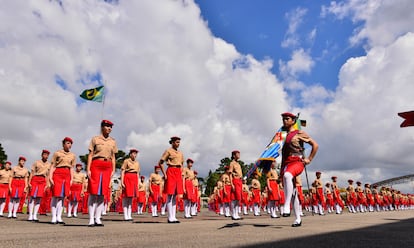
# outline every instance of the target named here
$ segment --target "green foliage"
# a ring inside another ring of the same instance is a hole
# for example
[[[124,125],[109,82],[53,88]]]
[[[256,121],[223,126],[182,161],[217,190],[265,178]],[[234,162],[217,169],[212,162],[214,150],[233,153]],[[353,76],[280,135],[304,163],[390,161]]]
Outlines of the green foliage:
[[[0,142],[0,163],[4,165],[7,160],[7,156],[8,157],[3,148]]]
[[[205,184],[206,186],[205,191],[205,195],[210,195],[213,191],[220,177],[225,171],[224,167],[229,165],[231,161],[231,158],[227,157],[226,157],[222,159],[221,160],[218,168],[213,172],[210,170],[208,175],[205,180]],[[253,165],[253,163],[246,165],[243,161],[239,160],[239,162],[241,166],[243,175],[246,175],[249,170]]]

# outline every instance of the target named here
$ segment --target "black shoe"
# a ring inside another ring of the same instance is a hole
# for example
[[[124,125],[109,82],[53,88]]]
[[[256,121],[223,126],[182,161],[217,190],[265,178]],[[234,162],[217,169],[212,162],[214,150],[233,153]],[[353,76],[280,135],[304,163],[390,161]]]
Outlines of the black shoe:
[[[172,221],[168,220],[168,223],[175,224],[180,223],[180,221],[176,220],[177,221]]]
[[[38,223],[40,221],[37,219],[35,219],[32,221]]]
[[[101,227],[105,226],[104,225],[103,223],[98,223],[100,224],[96,223],[95,222],[94,226]]]
[[[88,227],[94,227],[96,225],[94,224],[89,224]]]
[[[278,216],[271,216],[271,218],[281,218]]]
[[[296,223],[296,222],[292,224],[292,227],[300,227],[302,222],[302,221],[298,223]]]
[[[283,213],[282,216],[285,217],[290,217],[290,213]]]
[[[54,225],[58,223],[56,222],[50,222],[50,224]]]
[[[192,219],[194,217],[190,216],[186,216],[183,218],[188,219]]]
[[[65,222],[61,221],[58,221],[57,224],[60,224],[65,225]]]

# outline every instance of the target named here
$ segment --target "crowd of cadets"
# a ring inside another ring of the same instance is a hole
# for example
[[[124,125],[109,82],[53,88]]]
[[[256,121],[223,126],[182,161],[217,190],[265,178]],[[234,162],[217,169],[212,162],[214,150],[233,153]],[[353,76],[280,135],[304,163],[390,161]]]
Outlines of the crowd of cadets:
[[[50,184],[38,185],[34,183],[38,177],[43,178],[47,178],[50,165],[48,161],[49,151],[43,149],[41,160],[34,162],[30,171],[24,167],[26,161],[26,157],[19,157],[17,166],[12,166],[11,162],[7,161],[4,165],[0,165],[0,217],[17,218],[17,213],[23,213],[23,207],[26,203],[27,208],[28,220],[38,222],[38,215],[46,215],[51,213],[52,194]],[[167,196],[163,189],[164,185],[164,179],[160,174],[160,166],[156,165],[148,180],[145,180],[145,176],[141,176],[138,185],[135,196],[132,198],[130,203],[126,201],[125,189],[121,186],[114,190],[112,182],[108,192],[112,192],[105,197],[105,207],[101,215],[107,215],[108,212],[115,212],[124,214],[124,220],[131,220],[129,210],[139,215],[147,212],[154,217],[158,217],[158,213],[165,216],[166,210],[166,204]],[[67,218],[77,217],[79,213],[88,214],[88,182],[86,173],[82,172],[83,166],[77,163],[74,171],[72,184],[70,188],[69,197],[64,198],[62,211],[67,214]],[[185,183],[184,196],[177,195],[177,210],[184,213],[184,218],[191,218],[196,215],[200,210],[200,201],[201,193],[196,171],[192,170],[193,160],[188,158],[187,163],[187,167],[183,168],[182,176]],[[42,190],[42,197],[36,197]],[[134,148],[130,150],[138,152]]]
[[[398,190],[387,187],[380,187],[366,183],[363,187],[361,182],[356,182],[356,186],[353,185],[354,181],[349,178],[346,191],[341,193],[340,189],[337,184],[337,177],[332,175],[331,182],[323,183],[321,179],[321,172],[316,172],[316,177],[312,183],[309,192],[303,192],[301,178],[299,175],[296,179],[296,189],[299,196],[302,211],[312,212],[312,214],[325,215],[325,213],[332,213],[341,214],[345,207],[347,208],[350,213],[359,213],[379,211],[386,211],[414,209],[414,194],[403,194]],[[258,173],[254,173],[250,185],[247,185],[247,180],[243,178],[243,190],[240,213],[247,215],[251,213],[255,216],[260,216],[262,212],[269,215],[272,218],[279,218],[277,212],[283,215],[284,211],[285,197],[282,183],[279,179],[276,171],[273,166],[266,175],[266,185],[261,185],[258,179]],[[210,210],[214,211],[218,214],[226,217],[230,217],[233,210],[230,206],[231,199],[231,194],[227,193],[231,190],[232,186],[228,179],[228,167],[225,167],[225,173],[221,176],[208,200]]]

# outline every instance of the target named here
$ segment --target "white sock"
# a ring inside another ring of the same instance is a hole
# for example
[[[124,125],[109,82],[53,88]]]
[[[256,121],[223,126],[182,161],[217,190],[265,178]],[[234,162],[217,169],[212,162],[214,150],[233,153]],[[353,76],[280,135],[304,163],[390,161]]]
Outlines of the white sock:
[[[6,200],[4,199],[0,199],[1,203],[0,204],[0,215],[3,215],[4,213],[4,209],[6,204]]]
[[[28,209],[29,215],[28,220],[33,220],[34,203],[35,199],[33,198],[31,198],[29,202]]]
[[[37,216],[38,214],[38,210],[39,212],[41,198],[35,200],[34,211],[33,216],[33,220],[38,220]]]
[[[13,217],[17,217],[17,211],[19,206],[20,200],[20,198],[16,198],[18,199],[14,202],[13,206],[14,205],[13,213]]]
[[[56,204],[57,206],[57,201],[56,197],[52,197],[51,205],[52,221],[53,223],[57,222],[57,209]]]
[[[98,196],[94,195],[89,195],[88,202],[89,220],[89,225],[93,225],[95,220],[96,206],[97,208],[96,197]]]
[[[285,213],[289,214],[290,212],[290,206],[294,188],[293,185],[293,175],[289,172],[285,172],[283,178],[285,187],[284,188],[285,197],[284,212]]]
[[[56,209],[56,217],[58,222],[62,222],[63,205],[63,200],[62,198],[58,198],[57,200]]]
[[[74,206],[73,207],[73,216],[77,217],[78,206],[78,202],[75,202]]]
[[[104,210],[104,196],[99,196],[101,195],[95,197],[97,197],[97,203],[96,207],[95,220],[96,224],[102,224],[101,219],[102,214]]]
[[[72,216],[72,212],[73,206],[71,201],[68,203],[68,207],[67,216],[70,217]]]

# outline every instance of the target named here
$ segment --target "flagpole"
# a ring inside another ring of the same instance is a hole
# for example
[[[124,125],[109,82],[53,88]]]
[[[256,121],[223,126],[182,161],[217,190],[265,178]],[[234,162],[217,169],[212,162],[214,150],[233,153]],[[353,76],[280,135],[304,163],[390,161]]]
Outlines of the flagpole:
[[[104,92],[103,97],[102,105],[101,116],[101,120],[105,119],[104,118],[104,113],[105,99],[105,95],[106,95]]]

